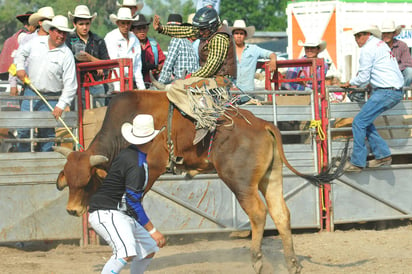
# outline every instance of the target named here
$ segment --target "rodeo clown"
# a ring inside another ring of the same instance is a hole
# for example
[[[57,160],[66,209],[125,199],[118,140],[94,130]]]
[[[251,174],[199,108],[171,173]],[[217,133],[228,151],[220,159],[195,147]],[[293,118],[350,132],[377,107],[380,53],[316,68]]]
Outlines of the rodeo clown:
[[[113,255],[106,263],[101,273],[107,274],[119,273],[131,261],[130,273],[137,274],[144,273],[158,249],[165,245],[165,239],[162,233],[157,230],[147,216],[141,202],[148,178],[148,167],[145,154],[139,150],[139,146],[143,146],[153,140],[158,134],[160,130],[154,130],[153,116],[141,113],[134,118],[133,123],[123,123],[121,132],[122,136],[132,145],[123,149],[115,159],[105,179],[97,191],[91,198],[89,205],[89,222],[92,227],[113,249]]]

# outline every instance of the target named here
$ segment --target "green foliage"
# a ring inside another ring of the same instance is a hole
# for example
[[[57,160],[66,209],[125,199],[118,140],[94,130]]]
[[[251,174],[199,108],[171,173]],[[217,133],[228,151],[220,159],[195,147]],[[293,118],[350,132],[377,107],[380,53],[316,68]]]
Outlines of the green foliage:
[[[287,0],[248,0],[228,1],[222,0],[220,6],[220,16],[222,20],[226,19],[231,27],[236,19],[241,19],[245,20],[246,24],[255,26],[257,31],[285,31],[287,24],[287,20],[285,12],[287,5]]]
[[[0,47],[2,47],[4,41],[23,26],[14,16],[21,14],[29,10],[37,11],[40,8],[46,6],[53,6],[56,15],[60,14],[66,16],[68,11],[74,12],[75,6],[82,4],[87,5],[92,13],[97,12],[98,16],[94,21],[92,25],[91,30],[103,38],[107,32],[117,27],[109,21],[109,14],[117,14],[116,0],[76,0],[72,1],[62,0],[57,0],[53,1],[47,0],[4,0],[0,6]],[[222,20],[226,18],[231,26],[236,19],[244,19],[248,25],[254,25],[258,31],[284,31],[286,28],[286,18],[285,11],[287,4],[287,0],[240,0],[236,1],[222,0],[220,8],[220,16]],[[189,14],[195,12],[195,7],[192,0],[171,0],[167,1],[161,0],[145,0],[144,3],[148,7],[152,14],[146,14],[150,17],[157,13],[161,18],[161,23],[166,24],[167,18],[170,13],[181,13],[185,22]],[[171,37],[159,34],[151,28],[148,36],[153,37],[159,42],[162,49],[166,51]]]

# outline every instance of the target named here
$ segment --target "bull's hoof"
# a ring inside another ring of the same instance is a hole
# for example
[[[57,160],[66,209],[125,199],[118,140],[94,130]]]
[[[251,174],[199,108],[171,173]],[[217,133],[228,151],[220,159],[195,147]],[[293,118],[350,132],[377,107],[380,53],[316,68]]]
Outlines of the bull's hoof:
[[[262,273],[263,263],[262,259],[259,260],[254,263],[253,264],[253,268],[256,274],[260,274]]]
[[[253,256],[252,254],[252,265],[254,270],[256,274],[258,274],[262,273],[263,263],[263,257],[262,253],[259,253]]]
[[[292,274],[297,274],[301,273],[302,267],[300,263],[299,263],[297,259],[293,259],[290,261],[290,265],[288,265],[288,272]]]

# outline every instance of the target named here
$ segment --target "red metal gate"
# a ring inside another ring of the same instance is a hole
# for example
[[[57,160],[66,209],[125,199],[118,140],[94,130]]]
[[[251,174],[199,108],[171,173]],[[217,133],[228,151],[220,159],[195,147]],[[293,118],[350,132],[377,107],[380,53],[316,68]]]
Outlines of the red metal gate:
[[[329,104],[325,86],[325,73],[316,73],[317,71],[324,72],[325,70],[325,66],[324,59],[320,58],[314,59],[307,59],[285,60],[277,61],[277,66],[276,70],[273,74],[268,70],[268,66],[265,66],[265,90],[273,90],[272,86],[274,85],[274,90],[279,90],[284,83],[311,82],[314,98],[312,107],[313,107],[315,116],[313,121],[311,121],[311,127],[315,127],[317,134],[316,133],[317,163],[318,172],[321,172],[328,167],[328,142],[326,133],[329,126],[328,111]],[[331,230],[331,202],[330,198],[331,188],[330,184],[326,184],[319,189],[320,201],[319,207],[321,219],[320,221],[322,229]],[[297,78],[291,79],[287,79],[283,74],[279,72],[279,69],[284,68],[295,68],[297,67],[301,68],[298,72]],[[309,76],[306,69],[305,68],[309,68]],[[269,95],[270,101],[272,99]]]

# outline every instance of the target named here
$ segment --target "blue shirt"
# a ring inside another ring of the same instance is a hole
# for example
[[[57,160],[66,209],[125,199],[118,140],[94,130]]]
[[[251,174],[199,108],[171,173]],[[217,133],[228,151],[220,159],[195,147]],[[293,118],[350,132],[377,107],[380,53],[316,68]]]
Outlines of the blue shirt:
[[[250,44],[246,44],[242,54],[240,62],[237,58],[237,74],[236,85],[240,90],[245,91],[254,91],[254,80],[256,69],[257,62],[259,58],[263,58],[268,59],[273,52],[259,47],[255,45]]]
[[[391,55],[391,50],[385,42],[371,35],[365,44],[361,48],[359,62],[359,68],[356,76],[350,80],[350,85],[361,86],[370,83],[372,88],[385,87],[401,88],[403,86],[404,80],[403,76],[400,70],[396,59],[392,53]]]
[[[168,53],[164,64],[159,78],[159,82],[166,84],[170,82],[175,79],[183,79],[188,74],[198,70],[199,66],[199,62],[191,42],[185,38],[172,38],[168,48]]]

